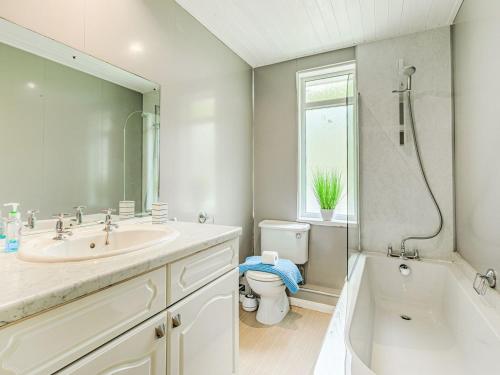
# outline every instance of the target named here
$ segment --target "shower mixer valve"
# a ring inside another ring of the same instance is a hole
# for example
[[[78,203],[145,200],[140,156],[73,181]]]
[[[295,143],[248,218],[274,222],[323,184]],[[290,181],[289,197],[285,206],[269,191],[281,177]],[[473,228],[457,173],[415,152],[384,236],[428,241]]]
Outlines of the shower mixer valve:
[[[420,258],[418,249],[415,249],[411,252],[406,251],[405,247],[403,245],[399,253],[394,252],[392,246],[392,245],[388,245],[387,252],[387,256],[390,257],[395,257],[400,258],[406,260],[418,260],[422,259]]]

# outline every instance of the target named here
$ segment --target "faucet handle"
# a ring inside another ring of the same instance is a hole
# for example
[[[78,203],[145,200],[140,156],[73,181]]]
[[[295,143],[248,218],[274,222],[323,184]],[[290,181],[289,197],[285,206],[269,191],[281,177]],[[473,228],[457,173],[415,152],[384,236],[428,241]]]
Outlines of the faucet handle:
[[[68,216],[70,216],[69,214],[65,213],[60,213],[52,216],[56,218],[59,220],[57,220],[55,229],[56,231],[56,236],[52,239],[57,240],[61,240],[65,239],[64,235],[72,235],[72,231],[64,229],[64,224],[63,219]]]
[[[387,257],[400,257],[400,255],[393,251],[393,248],[391,244],[389,244],[387,248]]]
[[[40,211],[37,209],[31,209],[27,211],[27,222],[24,226],[30,229],[35,229],[35,224],[37,220],[36,215]]]
[[[116,209],[110,208],[106,208],[108,209],[104,209],[100,212],[106,213],[104,214],[110,215],[115,212],[116,212]]]
[[[79,206],[74,206],[73,209],[78,210],[86,209],[88,207],[84,205],[77,205]]]

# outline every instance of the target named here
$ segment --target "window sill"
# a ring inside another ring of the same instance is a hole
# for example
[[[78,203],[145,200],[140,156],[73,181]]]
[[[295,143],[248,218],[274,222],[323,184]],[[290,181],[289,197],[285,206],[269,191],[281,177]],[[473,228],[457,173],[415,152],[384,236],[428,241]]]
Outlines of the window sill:
[[[337,227],[341,227],[346,228],[351,225],[356,225],[358,224],[354,222],[350,222],[342,220],[336,220],[334,219],[330,221],[325,221],[321,219],[309,218],[297,218],[297,222],[308,223],[312,225],[319,226]]]

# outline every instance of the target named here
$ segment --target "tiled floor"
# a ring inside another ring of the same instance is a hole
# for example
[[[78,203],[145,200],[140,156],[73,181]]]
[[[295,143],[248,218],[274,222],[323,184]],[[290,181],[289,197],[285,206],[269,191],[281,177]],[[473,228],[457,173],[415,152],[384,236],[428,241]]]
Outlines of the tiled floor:
[[[280,324],[273,326],[266,326],[257,322],[255,318],[255,312],[251,313],[240,310],[240,375],[309,375],[312,371],[332,314],[318,312],[293,306],[290,312]]]

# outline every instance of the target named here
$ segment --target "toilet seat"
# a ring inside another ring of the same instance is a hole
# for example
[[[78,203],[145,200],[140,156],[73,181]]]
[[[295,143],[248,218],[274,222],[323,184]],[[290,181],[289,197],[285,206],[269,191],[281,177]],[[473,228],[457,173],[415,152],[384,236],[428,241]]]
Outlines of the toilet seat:
[[[273,274],[268,272],[256,271],[247,271],[246,273],[246,277],[256,281],[267,282],[272,282],[281,281],[281,277],[275,274]]]

